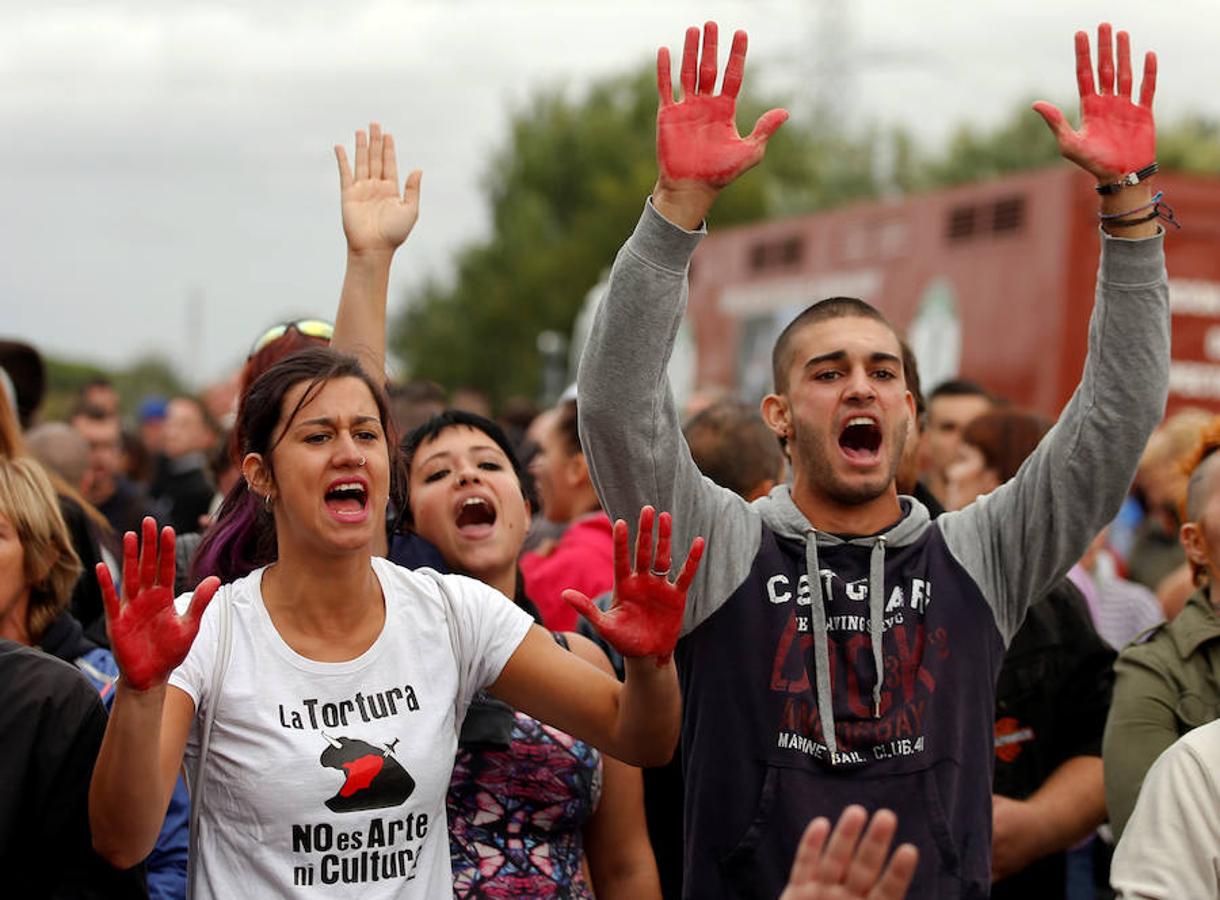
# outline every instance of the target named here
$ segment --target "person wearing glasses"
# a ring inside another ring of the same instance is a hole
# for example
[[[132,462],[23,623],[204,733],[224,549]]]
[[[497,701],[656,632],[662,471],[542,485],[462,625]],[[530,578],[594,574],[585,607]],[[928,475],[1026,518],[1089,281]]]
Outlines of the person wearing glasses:
[[[329,346],[334,333],[333,323],[320,319],[303,319],[276,324],[270,327],[253,343],[239,377],[238,399],[244,397],[255,380],[278,361],[297,352],[312,348]],[[240,449],[236,444],[235,435],[230,431],[228,442],[229,454],[235,466],[240,463]]]
[[[411,171],[399,192],[395,147],[392,135],[384,134],[377,122],[356,133],[356,166],[350,167],[344,146],[334,146],[340,173],[342,225],[347,245],[346,269],[335,323],[318,318],[304,318],[271,326],[252,345],[239,380],[239,405],[256,379],[281,360],[303,350],[329,346],[357,357],[366,372],[380,384],[385,382],[385,305],[390,268],[395,251],[406,239],[418,219],[421,171]],[[443,561],[431,546],[413,536],[403,536],[398,542],[403,555],[417,563],[443,569]],[[178,571],[187,573],[186,560],[190,559],[189,576],[193,583],[215,571],[211,561],[194,558],[196,544],[188,542],[185,547],[179,544]],[[385,556],[389,549],[389,537],[384,529],[374,539],[374,554]],[[235,466],[240,466],[241,454],[235,431],[229,434],[229,456]]]
[[[281,323],[270,327],[253,343],[240,377],[240,393],[244,395],[255,379],[282,358],[305,349],[329,345],[334,334],[334,324],[322,319],[308,318]]]

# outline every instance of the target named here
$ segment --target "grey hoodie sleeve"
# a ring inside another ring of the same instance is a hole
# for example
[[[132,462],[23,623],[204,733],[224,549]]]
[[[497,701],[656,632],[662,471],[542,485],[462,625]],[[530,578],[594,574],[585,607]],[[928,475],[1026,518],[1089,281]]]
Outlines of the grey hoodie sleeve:
[[[959,512],[943,515],[937,522],[953,555],[967,569],[991,604],[1001,632],[1008,641],[1020,625],[1028,604],[1038,598],[1080,558],[1091,539],[1115,516],[1129,488],[1148,437],[1162,419],[1167,393],[1170,354],[1168,292],[1161,235],[1141,240],[1116,239],[1104,234],[1095,305],[1089,326],[1088,349],[1082,380],[1057,422],[1011,481]]]
[[[694,536],[703,535],[707,541],[706,555],[688,598],[683,634],[688,632],[716,610],[748,574],[761,539],[760,519],[740,497],[703,477],[690,456],[667,378],[667,366],[686,304],[688,264],[703,234],[687,231],[666,221],[648,201],[636,229],[617,256],[611,272],[608,290],[598,309],[581,360],[578,377],[579,430],[591,476],[604,508],[612,518],[625,518],[634,528],[641,507],[650,504],[672,514],[675,564],[682,562]]]

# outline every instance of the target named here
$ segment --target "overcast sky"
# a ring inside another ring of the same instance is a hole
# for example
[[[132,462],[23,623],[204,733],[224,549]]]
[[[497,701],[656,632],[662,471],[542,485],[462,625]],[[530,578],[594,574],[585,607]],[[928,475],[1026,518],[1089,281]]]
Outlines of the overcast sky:
[[[640,0],[346,0],[130,0],[0,0],[0,196],[4,197],[0,270],[0,336],[25,338],[49,353],[121,365],[150,350],[170,357],[190,383],[199,384],[240,363],[250,342],[269,325],[295,315],[333,316],[344,260],[332,146],[374,118],[397,135],[401,169],[425,169],[421,221],[396,261],[390,307],[400,309],[406,288],[425,273],[445,274],[456,247],[485,233],[487,218],[478,190],[490,153],[502,144],[508,116],[540,88],[556,85],[577,93],[591,80],[641,64],[663,43],[678,47],[684,27],[714,17],[724,30],[745,27],[752,37],[746,84],[809,94],[830,77],[853,124],[904,123],[931,146],[964,120],[984,126],[1004,116],[1023,97],[1069,98],[1074,90],[1071,34],[1106,18],[1131,31],[1135,50],[1156,49],[1160,57],[1158,116],[1163,120],[1194,111],[1220,119],[1220,9],[1213,0],[1012,3],[886,0],[707,2]]]

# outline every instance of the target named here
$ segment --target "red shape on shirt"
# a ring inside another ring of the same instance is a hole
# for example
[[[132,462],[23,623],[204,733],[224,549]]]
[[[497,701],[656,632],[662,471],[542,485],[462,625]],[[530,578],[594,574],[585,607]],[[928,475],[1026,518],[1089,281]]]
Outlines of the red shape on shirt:
[[[369,787],[372,782],[381,771],[384,763],[384,757],[377,754],[367,754],[353,761],[344,763],[342,767],[348,771],[347,779],[339,793],[342,797],[349,797]]]

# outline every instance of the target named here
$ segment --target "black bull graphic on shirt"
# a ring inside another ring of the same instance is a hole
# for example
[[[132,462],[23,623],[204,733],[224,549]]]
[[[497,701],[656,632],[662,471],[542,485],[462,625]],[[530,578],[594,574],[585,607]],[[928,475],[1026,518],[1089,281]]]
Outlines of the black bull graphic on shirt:
[[[414,792],[415,781],[391,754],[396,741],[381,749],[362,740],[343,737],[333,738],[323,734],[329,745],[321,754],[320,762],[323,766],[345,772],[345,779],[337,794],[324,802],[333,812],[347,812],[386,808],[400,805]]]

